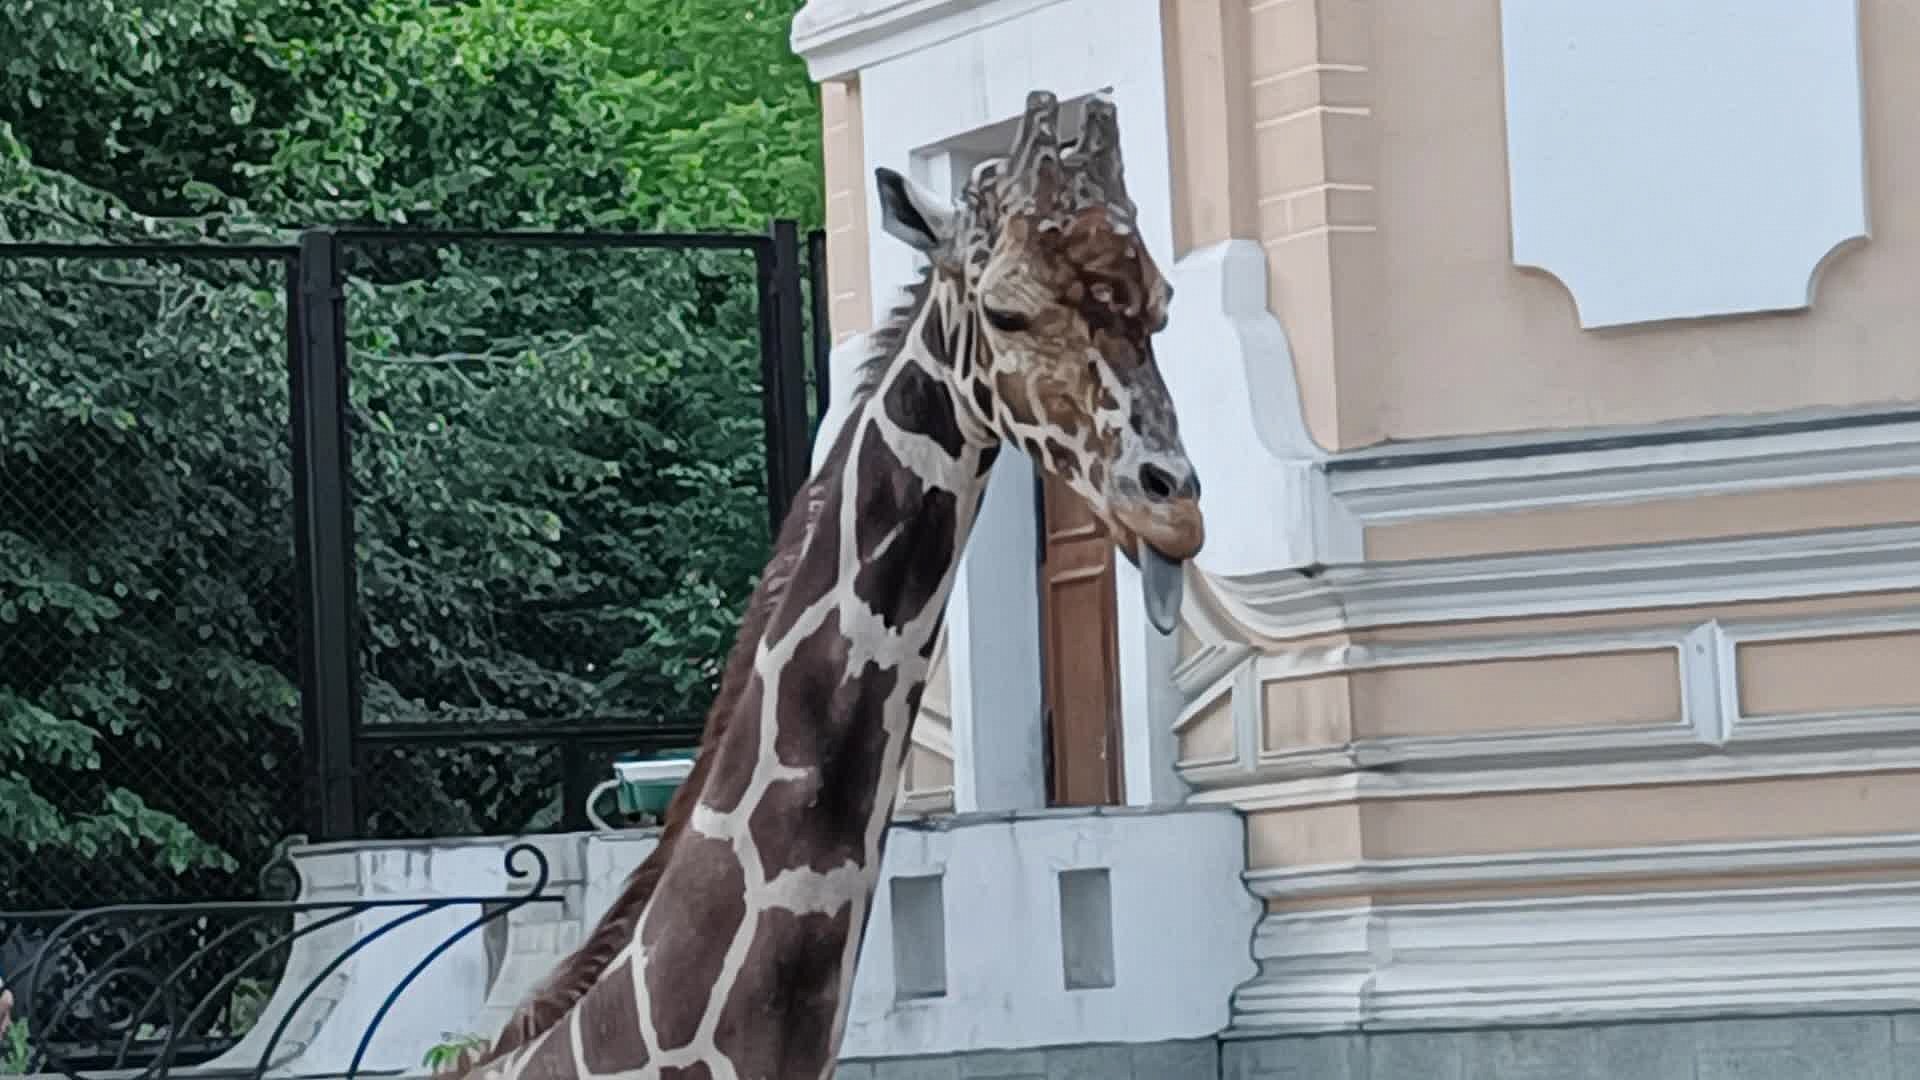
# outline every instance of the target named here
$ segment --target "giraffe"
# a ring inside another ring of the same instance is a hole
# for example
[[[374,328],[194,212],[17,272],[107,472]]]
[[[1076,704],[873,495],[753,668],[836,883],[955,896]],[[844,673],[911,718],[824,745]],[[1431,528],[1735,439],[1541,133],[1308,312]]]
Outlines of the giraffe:
[[[1165,323],[1172,291],[1146,249],[1124,183],[1116,105],[1103,93],[1088,102],[1078,139],[1062,142],[1058,97],[1038,90],[1030,94],[1007,156],[981,164],[953,204],[888,168],[874,171],[884,230],[924,255],[926,263],[903,304],[874,335],[845,423],[786,518],[729,657],[696,763],[669,808],[659,843],[588,937],[523,1004],[489,1052],[463,1069],[469,1080],[819,1080],[833,1077],[853,980],[915,713],[959,561],[998,453],[1010,443],[1084,499],[1141,574],[1149,617],[1162,634],[1173,630],[1183,564],[1205,543],[1198,484],[1150,340]]]

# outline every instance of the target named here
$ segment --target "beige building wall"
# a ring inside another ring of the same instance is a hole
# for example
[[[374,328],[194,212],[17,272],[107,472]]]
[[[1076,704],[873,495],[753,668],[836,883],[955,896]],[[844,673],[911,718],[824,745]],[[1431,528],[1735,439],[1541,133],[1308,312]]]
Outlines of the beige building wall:
[[[1580,329],[1568,289],[1548,274],[1512,265],[1499,0],[1422,4],[1348,0],[1249,0],[1245,3],[1169,0],[1188,139],[1228,145],[1189,149],[1187,171],[1211,177],[1192,188],[1219,188],[1223,160],[1252,173],[1232,215],[1217,210],[1218,194],[1188,212],[1207,225],[1197,236],[1233,234],[1261,241],[1270,256],[1272,305],[1291,339],[1309,427],[1323,447],[1348,450],[1385,441],[1650,423],[1811,408],[1882,405],[1920,400],[1920,368],[1907,359],[1920,319],[1905,286],[1920,269],[1909,191],[1920,181],[1920,158],[1905,119],[1920,109],[1920,73],[1902,60],[1920,46],[1920,29],[1897,0],[1862,0],[1868,203],[1875,238],[1834,252],[1819,273],[1817,302],[1806,312],[1666,322],[1599,332]],[[1209,19],[1238,29],[1216,47],[1192,28]],[[1195,85],[1217,69],[1225,83],[1205,91]]]
[[[1269,309],[1286,332],[1305,428],[1332,457],[1315,529],[1352,532],[1345,555],[1225,582],[1195,573],[1180,641],[1178,769],[1196,801],[1236,805],[1248,815],[1249,881],[1279,920],[1451,905],[1615,897],[1696,906],[1805,888],[1812,904],[1920,879],[1920,429],[1875,436],[1679,443],[1620,459],[1545,453],[1520,465],[1480,464],[1355,474],[1333,468],[1383,444],[1516,434],[1545,439],[1620,425],[1698,425],[1777,412],[1886,406],[1920,399],[1920,307],[1908,302],[1920,255],[1900,193],[1920,187],[1919,70],[1900,60],[1920,48],[1920,25],[1892,0],[1861,0],[1870,239],[1826,259],[1807,310],[1584,330],[1565,284],[1512,262],[1499,0],[1162,0],[1177,259],[1229,239],[1255,241],[1267,257]],[[828,84],[829,230],[864,237],[857,84]],[[834,247],[835,336],[868,326],[865,246]],[[953,760],[936,739],[915,748],[904,794],[913,807],[950,807]],[[1270,983],[1283,993],[1294,958],[1276,964]],[[1309,962],[1302,997],[1326,992]]]
[[[865,160],[858,76],[821,83],[824,176],[830,324],[835,343],[871,328],[870,280],[866,191],[872,174]]]
[[[1461,942],[1483,934],[1490,966],[1531,935],[1553,939],[1552,919],[1523,905],[1672,904],[1724,916],[1728,941],[1785,889],[1814,907],[1920,882],[1912,838],[1920,821],[1920,759],[1908,735],[1920,721],[1920,595],[1857,567],[1899,560],[1891,539],[1920,524],[1920,457],[1872,450],[1868,435],[1831,451],[1736,440],[1737,450],[1650,450],[1622,466],[1554,459],[1537,466],[1462,465],[1332,482],[1335,519],[1348,514],[1357,548],[1315,595],[1283,572],[1200,588],[1182,645],[1179,765],[1199,801],[1232,803],[1249,815],[1249,879],[1275,916],[1255,951],[1274,964],[1239,1007],[1262,1024],[1340,1026],[1318,1014],[1345,970],[1385,1002],[1393,966],[1452,961],[1391,958],[1396,936],[1456,911]],[[1920,266],[1900,195],[1920,181],[1920,144],[1900,118],[1920,111],[1920,77],[1898,59],[1920,45],[1920,26],[1885,0],[1861,4],[1870,242],[1844,245],[1823,263],[1813,304],[1799,311],[1584,330],[1566,284],[1513,262],[1499,2],[1419,4],[1355,0],[1167,0],[1178,255],[1230,238],[1258,241],[1267,256],[1270,309],[1287,333],[1307,431],[1335,456],[1390,443],[1517,434],[1539,439],[1610,426],[1706,423],[1770,413],[1901,405],[1920,397],[1920,310],[1903,299]],[[1323,955],[1316,936],[1347,913],[1372,921],[1375,944]],[[1592,589],[1528,586],[1560,560],[1591,569]],[[1634,993],[1595,991],[1555,1007],[1632,1012]],[[1860,551],[1848,569],[1788,571],[1807,551]],[[1450,980],[1518,978],[1461,969],[1410,977],[1442,997]],[[1720,586],[1748,562],[1783,567],[1776,576]]]

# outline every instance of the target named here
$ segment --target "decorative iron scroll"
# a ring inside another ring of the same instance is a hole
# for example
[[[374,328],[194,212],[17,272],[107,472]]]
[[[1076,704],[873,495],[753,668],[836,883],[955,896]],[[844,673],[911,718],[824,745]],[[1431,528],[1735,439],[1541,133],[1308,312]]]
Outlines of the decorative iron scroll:
[[[451,908],[473,907],[476,915],[420,957],[390,991],[364,1029],[344,1078],[357,1077],[376,1032],[402,995],[437,959],[472,933],[533,903],[559,903],[562,897],[545,894],[551,874],[545,855],[532,843],[517,843],[504,853],[506,876],[532,884],[512,894],[311,902],[290,899],[196,904],[115,905],[66,914],[47,931],[48,914],[0,915],[0,938],[33,943],[26,963],[3,972],[16,998],[14,1022],[26,1030],[24,1061],[6,1061],[7,1040],[0,1039],[0,1071],[61,1074],[76,1080],[95,1080],[108,1071],[114,1080],[160,1080],[176,1070],[197,1077],[260,1077],[287,1064],[274,1056],[303,1007],[344,964],[400,927]],[[355,938],[297,990],[279,982],[296,942],[356,917],[390,911],[394,916]],[[204,1064],[238,1047],[263,1018],[245,1016],[250,1004],[279,1014],[257,1057],[236,1068]],[[288,892],[297,879],[290,865],[277,865],[262,875],[262,893]]]

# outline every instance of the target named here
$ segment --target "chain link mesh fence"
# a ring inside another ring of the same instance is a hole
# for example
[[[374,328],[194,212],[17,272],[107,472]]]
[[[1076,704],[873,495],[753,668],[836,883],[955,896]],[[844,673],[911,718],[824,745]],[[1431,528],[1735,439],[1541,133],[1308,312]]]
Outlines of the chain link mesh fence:
[[[741,609],[767,554],[769,525],[759,276],[754,251],[359,240],[347,246],[354,500],[363,695],[362,796],[367,834],[384,838],[580,828],[582,784],[608,777],[614,751],[694,742]]]
[[[769,539],[770,422],[811,428],[818,415],[788,416],[768,398],[771,366],[820,346],[817,295],[797,314],[805,336],[774,357],[769,248],[762,242],[524,244],[506,236],[457,242],[359,237],[345,243],[355,620],[363,719],[355,748],[358,836],[373,838],[519,833],[583,826],[585,795],[621,754],[692,747]],[[292,253],[248,258],[204,249],[0,257],[0,913],[256,895],[258,873],[310,823],[313,749],[303,747],[289,361]],[[819,405],[818,366],[805,364],[805,404]],[[784,270],[814,289],[819,266]]]
[[[162,898],[243,896],[299,820],[302,776],[288,438],[287,264],[279,260],[166,257],[16,258],[0,259],[0,910],[63,908]]]

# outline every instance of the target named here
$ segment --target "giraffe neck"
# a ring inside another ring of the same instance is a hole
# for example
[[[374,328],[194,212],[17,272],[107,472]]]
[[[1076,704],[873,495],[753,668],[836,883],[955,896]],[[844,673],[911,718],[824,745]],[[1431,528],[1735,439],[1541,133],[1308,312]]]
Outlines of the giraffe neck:
[[[958,388],[951,364],[978,339],[938,283],[900,335],[900,347],[843,428],[833,451],[793,505],[800,537],[783,587],[752,650],[751,674],[712,746],[710,771],[630,941],[562,1021],[505,1061],[495,1076],[577,1080],[618,1072],[637,1077],[787,1078],[831,1076],[915,713],[958,567],[999,443]]]

